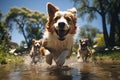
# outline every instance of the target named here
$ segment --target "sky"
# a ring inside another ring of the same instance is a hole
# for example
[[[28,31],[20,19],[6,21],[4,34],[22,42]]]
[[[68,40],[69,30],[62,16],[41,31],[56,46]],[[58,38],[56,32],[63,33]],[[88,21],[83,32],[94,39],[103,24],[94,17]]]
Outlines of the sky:
[[[25,7],[29,9],[34,10],[45,13],[47,16],[46,6],[47,2],[51,2],[52,3],[58,7],[59,7],[59,9],[63,11],[68,9],[73,8],[73,2],[70,1],[72,0],[0,0],[0,10],[3,14],[4,15],[5,15],[9,12],[10,8],[15,7]],[[79,18],[77,22],[77,26],[81,26],[87,24],[92,25],[92,26],[97,28],[101,31],[102,31],[102,27],[100,26],[102,26],[101,19],[99,15],[97,15],[98,18],[97,19],[92,21],[93,22],[86,22],[88,21],[81,19],[83,18]],[[12,35],[12,41],[18,43],[20,46],[20,43],[23,39],[24,41],[24,38],[22,34],[18,33],[18,30],[14,29],[13,30],[13,31],[9,33]]]

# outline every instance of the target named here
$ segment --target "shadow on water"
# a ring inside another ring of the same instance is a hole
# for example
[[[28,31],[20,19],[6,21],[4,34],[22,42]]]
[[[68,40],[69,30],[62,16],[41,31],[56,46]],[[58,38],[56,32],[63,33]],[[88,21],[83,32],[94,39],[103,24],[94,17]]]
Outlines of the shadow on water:
[[[0,80],[120,80],[120,66],[118,63],[117,65],[113,64],[102,64],[86,63],[79,63],[75,61],[67,61],[67,63],[65,63],[69,66],[65,66],[61,68],[58,68],[54,66],[50,67],[50,66],[33,65],[29,65],[21,64],[17,65],[13,64],[7,65],[1,65],[0,68]]]
[[[52,68],[48,69],[50,70],[50,75],[52,76],[56,76],[56,80],[80,80],[80,76],[78,74],[78,70],[77,69],[66,66],[61,67],[63,68],[52,69],[54,68],[50,69]]]

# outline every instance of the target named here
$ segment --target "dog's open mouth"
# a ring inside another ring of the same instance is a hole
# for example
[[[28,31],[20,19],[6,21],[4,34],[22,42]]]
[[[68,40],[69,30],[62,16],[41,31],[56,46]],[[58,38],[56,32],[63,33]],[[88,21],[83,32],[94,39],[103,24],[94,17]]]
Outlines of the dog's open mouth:
[[[69,30],[70,29],[66,30],[57,30],[55,29],[56,32],[59,37],[58,39],[62,41],[65,40],[65,36],[68,34]]]

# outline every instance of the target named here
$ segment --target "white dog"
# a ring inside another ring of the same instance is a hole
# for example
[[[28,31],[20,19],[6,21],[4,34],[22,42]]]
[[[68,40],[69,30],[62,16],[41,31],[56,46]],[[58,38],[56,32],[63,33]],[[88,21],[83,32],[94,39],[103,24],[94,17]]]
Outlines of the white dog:
[[[61,66],[65,63],[65,59],[70,57],[71,53],[71,49],[73,45],[73,37],[76,32],[77,27],[76,26],[77,17],[76,16],[76,10],[75,8],[69,9],[66,11],[59,11],[59,9],[57,7],[50,3],[47,4],[48,18],[48,22],[46,24],[46,30],[43,37],[46,41],[47,39],[47,45],[44,47],[46,48],[50,51],[51,55],[50,53],[47,57],[46,55],[46,62],[51,65],[52,64],[52,60],[54,60],[56,62],[57,66]]]

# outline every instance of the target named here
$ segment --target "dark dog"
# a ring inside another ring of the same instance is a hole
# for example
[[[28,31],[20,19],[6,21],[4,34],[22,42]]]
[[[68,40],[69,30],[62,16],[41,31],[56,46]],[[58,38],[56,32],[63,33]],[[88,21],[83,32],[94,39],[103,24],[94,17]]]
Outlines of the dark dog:
[[[78,49],[77,58],[79,59],[81,57],[84,63],[85,62],[86,62],[89,57],[91,56],[91,52],[89,48],[88,47],[88,43],[87,45],[88,41],[87,39],[82,39],[78,41],[80,42],[80,44]]]

